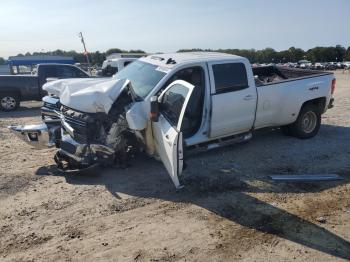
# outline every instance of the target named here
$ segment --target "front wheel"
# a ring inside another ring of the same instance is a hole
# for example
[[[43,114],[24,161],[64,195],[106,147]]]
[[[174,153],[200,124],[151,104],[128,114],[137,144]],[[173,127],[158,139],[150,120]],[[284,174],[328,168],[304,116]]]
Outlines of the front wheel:
[[[292,124],[287,127],[288,131],[289,134],[296,137],[303,139],[306,139],[314,137],[318,132],[321,124],[321,114],[319,109],[317,106],[310,104],[306,104],[308,105],[303,106],[300,112],[296,121]]]
[[[15,94],[2,94],[4,95],[0,95],[0,109],[7,112],[16,110],[19,106],[20,102],[19,96]]]

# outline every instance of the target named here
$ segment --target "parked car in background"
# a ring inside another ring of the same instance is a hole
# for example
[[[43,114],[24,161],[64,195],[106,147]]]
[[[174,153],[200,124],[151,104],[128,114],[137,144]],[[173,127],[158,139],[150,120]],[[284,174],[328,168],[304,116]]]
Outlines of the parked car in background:
[[[311,69],[320,70],[324,70],[325,68],[324,64],[319,62],[317,62],[313,64],[311,68]]]
[[[299,66],[298,67],[302,69],[310,69],[312,65],[311,61],[305,60],[302,60],[298,61],[298,63]]]
[[[19,106],[21,101],[40,100],[48,93],[42,90],[42,86],[48,81],[69,78],[89,78],[90,76],[84,71],[74,65],[56,64],[39,64],[34,71],[32,75],[8,75],[0,76],[0,109],[4,111],[11,111],[16,110]]]
[[[246,58],[221,53],[189,52],[187,53],[157,54],[141,58],[120,71],[112,78],[101,78],[85,80],[63,80],[47,83],[44,87],[49,93],[56,92],[58,87],[61,107],[60,122],[55,126],[43,125],[33,126],[13,126],[9,128],[25,141],[38,148],[49,146],[56,146],[58,150],[54,158],[59,168],[66,171],[89,170],[98,166],[107,166],[125,160],[126,153],[134,148],[157,158],[163,162],[174,184],[178,189],[181,185],[179,179],[184,167],[184,150],[207,150],[230,144],[249,140],[254,130],[267,127],[281,127],[285,134],[304,139],[317,135],[321,122],[321,114],[333,106],[333,93],[335,89],[335,77],[331,72],[292,69],[285,67],[268,66],[264,67],[252,67]]]
[[[336,63],[332,62],[328,62],[326,63],[325,64],[325,69],[328,70],[336,70],[337,68],[337,67]]]
[[[102,67],[102,76],[107,76],[105,77],[111,76],[115,74],[121,70],[129,64],[135,61],[139,58],[146,55],[147,54],[140,53],[142,54],[125,53],[127,54],[120,53],[122,54],[113,54],[107,57],[107,59],[103,62]]]
[[[342,68],[346,69],[350,69],[350,61],[346,61],[342,63]]]

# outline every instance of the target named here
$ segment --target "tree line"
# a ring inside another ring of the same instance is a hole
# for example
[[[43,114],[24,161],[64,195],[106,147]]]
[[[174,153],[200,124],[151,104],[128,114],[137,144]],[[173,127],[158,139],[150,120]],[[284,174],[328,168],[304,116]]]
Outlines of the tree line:
[[[215,50],[211,49],[182,49],[177,52],[203,51],[211,51],[222,52],[242,56],[247,58],[252,63],[276,63],[297,62],[301,60],[308,60],[312,62],[335,62],[350,61],[350,47],[346,48],[340,45],[336,45],[335,47],[318,47],[312,48],[306,51],[300,48],[291,47],[287,50],[277,51],[272,48],[266,48],[261,50],[249,49],[219,49]]]
[[[277,51],[272,48],[266,48],[261,50],[251,49],[181,49],[177,52],[202,51],[211,51],[222,52],[242,56],[248,58],[251,63],[276,63],[297,62],[301,60],[308,60],[312,62],[325,62],[350,61],[350,47],[346,48],[340,45],[336,45],[335,47],[316,47],[309,49],[306,51],[300,48],[291,47],[287,50]],[[112,48],[103,53],[98,51],[89,53],[89,57],[92,65],[98,65],[100,66],[107,56],[113,53],[146,53],[142,50],[124,50],[117,48]],[[44,52],[34,52],[32,53],[18,54],[18,56],[43,55],[47,55],[68,56],[73,57],[76,63],[86,63],[86,58],[85,54],[72,51],[54,50],[56,51]],[[4,64],[6,60],[0,57],[0,64]]]

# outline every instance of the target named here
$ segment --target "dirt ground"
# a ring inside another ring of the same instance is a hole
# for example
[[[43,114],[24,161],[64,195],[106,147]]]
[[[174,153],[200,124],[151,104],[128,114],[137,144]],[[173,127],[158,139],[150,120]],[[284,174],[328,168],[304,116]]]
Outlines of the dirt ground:
[[[350,260],[350,73],[344,74],[336,72],[337,82],[335,107],[323,115],[323,124],[317,137],[309,140],[301,140],[285,136],[278,130],[264,130],[257,132],[248,144],[232,146],[196,155],[189,159],[183,178],[185,187],[182,191],[176,192],[165,170],[160,162],[140,156],[131,161],[132,166],[127,169],[107,169],[88,177],[63,175],[55,169],[53,158],[54,149],[37,151],[20,141],[5,128],[8,124],[40,122],[40,103],[26,103],[15,113],[0,113],[0,261],[237,261],[333,261]],[[322,174],[336,173],[345,178],[341,181],[306,184],[273,183],[268,176],[272,174]]]

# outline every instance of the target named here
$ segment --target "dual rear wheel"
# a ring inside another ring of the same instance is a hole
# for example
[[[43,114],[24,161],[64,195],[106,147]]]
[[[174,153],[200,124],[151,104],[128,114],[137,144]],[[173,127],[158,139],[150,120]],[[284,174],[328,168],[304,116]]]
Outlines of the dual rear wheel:
[[[283,133],[290,136],[294,136],[303,139],[312,138],[318,133],[321,123],[321,113],[319,107],[313,104],[307,104],[302,107],[300,112],[296,121],[290,125],[282,126],[281,129]]]

